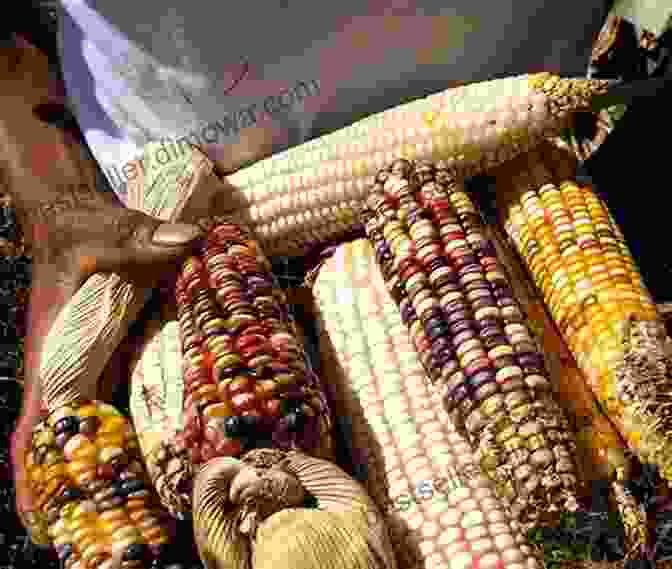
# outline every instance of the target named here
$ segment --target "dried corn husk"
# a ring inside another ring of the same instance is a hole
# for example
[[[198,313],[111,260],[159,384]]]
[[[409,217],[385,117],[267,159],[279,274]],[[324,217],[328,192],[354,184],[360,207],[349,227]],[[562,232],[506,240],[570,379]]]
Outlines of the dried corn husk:
[[[380,569],[389,566],[371,546],[364,537],[369,533],[360,516],[350,513],[334,513],[329,511],[309,509],[292,509],[281,511],[267,519],[259,528],[252,562],[254,569],[271,569],[277,567],[277,560],[281,559],[291,567],[297,569],[331,568],[338,569],[345,567],[353,568]],[[322,543],[323,547],[318,552],[313,543]]]
[[[316,568],[330,566],[345,568],[396,568],[383,518],[363,487],[354,481],[342,470],[330,462],[293,451],[287,453],[270,449],[251,451],[241,460],[225,457],[214,459],[201,468],[194,483],[194,515],[195,533],[200,555],[209,569],[240,569],[269,567],[280,559],[292,567]],[[315,499],[317,509],[301,508],[309,496]]]
[[[183,426],[182,402],[184,385],[181,366],[181,353],[177,321],[173,305],[163,301],[160,313],[147,322],[143,339],[131,363],[130,369],[131,375],[130,409],[141,450],[151,479],[164,506],[175,516],[185,516],[191,509],[190,482],[193,476],[192,467],[186,452],[175,447],[176,436]]]

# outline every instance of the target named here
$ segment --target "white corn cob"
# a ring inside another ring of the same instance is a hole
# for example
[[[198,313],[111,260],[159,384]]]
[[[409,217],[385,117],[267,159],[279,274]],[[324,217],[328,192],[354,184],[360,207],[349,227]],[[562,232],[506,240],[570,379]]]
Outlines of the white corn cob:
[[[397,308],[391,300],[375,262],[372,246],[364,239],[340,246],[321,269],[314,288],[321,324],[322,377],[336,389],[338,405],[334,414],[352,419],[352,444],[355,449],[369,449],[367,490],[386,515],[401,568],[433,568],[532,569],[540,566],[515,520],[511,520],[506,504],[496,498],[492,482],[481,475],[469,444],[456,430],[441,405],[440,396],[430,394],[422,366],[411,344]],[[414,496],[421,497],[409,506],[403,495]]]
[[[593,94],[602,94],[608,86],[608,81],[562,79],[547,73],[500,79],[454,88],[375,114],[347,127],[278,154],[228,176],[227,180],[238,192],[238,198],[243,204],[242,219],[260,235],[268,254],[299,253],[306,242],[329,238],[356,224],[360,205],[375,172],[396,158],[444,160],[461,175],[472,175],[502,162],[533,146],[544,139],[558,134],[573,111],[586,110]]]

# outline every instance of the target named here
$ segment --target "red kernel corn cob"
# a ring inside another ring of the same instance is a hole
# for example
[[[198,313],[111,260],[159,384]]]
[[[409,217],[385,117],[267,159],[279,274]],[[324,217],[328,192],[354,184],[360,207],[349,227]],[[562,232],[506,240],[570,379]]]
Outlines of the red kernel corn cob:
[[[186,424],[180,440],[189,450],[194,465],[206,462],[217,456],[239,456],[244,449],[263,443],[278,448],[304,450],[316,455],[329,454],[329,422],[326,404],[316,379],[306,367],[302,348],[299,344],[287,311],[285,295],[273,282],[269,263],[250,234],[239,226],[222,221],[203,225],[208,235],[202,254],[185,260],[176,290],[180,333],[184,357],[185,398],[184,403]]]

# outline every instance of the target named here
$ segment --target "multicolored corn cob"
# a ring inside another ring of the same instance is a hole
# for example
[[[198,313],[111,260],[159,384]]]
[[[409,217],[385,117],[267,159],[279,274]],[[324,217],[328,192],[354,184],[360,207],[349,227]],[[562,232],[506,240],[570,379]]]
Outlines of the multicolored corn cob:
[[[577,483],[573,436],[566,418],[554,399],[542,356],[533,340],[492,246],[483,235],[483,225],[476,209],[462,187],[456,183],[445,164],[419,163],[398,160],[377,175],[376,182],[367,201],[366,231],[376,250],[376,257],[392,298],[399,307],[424,367],[433,384],[441,391],[446,410],[477,451],[482,468],[513,501],[512,511],[526,521],[536,521],[542,514],[562,508],[574,509]]]
[[[330,416],[321,384],[305,364],[293,323],[289,317],[284,294],[273,282],[268,262],[247,229],[221,219],[202,223],[207,236],[201,250],[185,262],[176,287],[177,315],[162,314],[148,332],[133,369],[132,410],[143,426],[142,449],[164,505],[177,515],[193,513],[194,532],[201,557],[209,566],[235,569],[272,566],[280,557],[292,566],[320,569],[337,560],[337,568],[397,569],[383,518],[363,487],[335,464],[318,456],[332,456]],[[183,384],[170,370],[183,363],[184,405],[175,405],[174,386]],[[145,386],[156,395],[147,412],[140,396]],[[178,334],[183,347],[176,349]]]
[[[544,147],[540,152],[521,157],[497,172],[499,209],[505,226],[541,292],[555,322],[574,355],[600,405],[641,460],[658,465],[664,478],[672,482],[672,444],[669,440],[670,415],[670,341],[666,336],[664,323],[646,287],[622,234],[610,214],[607,206],[591,187],[574,181],[571,165],[561,150]]]
[[[606,91],[610,82],[602,80],[562,79],[547,72],[500,79],[453,88],[368,117],[350,126],[275,155],[227,176],[227,194],[241,209],[241,220],[257,233],[268,254],[300,254],[305,244],[338,236],[358,222],[358,214],[375,172],[396,158],[446,160],[462,175],[471,175],[499,164],[561,131],[574,111],[588,110],[591,98]]]
[[[179,415],[179,420],[170,420],[149,428],[147,437],[143,431],[143,449],[149,470],[164,505],[175,515],[188,514],[192,507],[191,479],[199,467],[217,457],[240,457],[253,448],[300,449],[313,456],[330,458],[332,454],[331,424],[326,399],[316,376],[307,366],[303,349],[297,340],[293,322],[289,316],[285,294],[273,280],[271,266],[248,229],[218,218],[200,222],[207,236],[198,252],[184,261],[175,288],[178,351],[173,365],[181,365],[181,377],[174,380],[183,386],[182,410],[169,410],[170,415]],[[155,422],[146,412],[143,389],[167,391],[168,386],[151,385],[139,376],[152,366],[166,367],[165,353],[144,356],[146,362],[134,368],[139,385],[133,389],[134,414],[143,424]],[[157,341],[163,351],[173,343],[172,328],[158,333]],[[156,439],[154,431],[169,430],[174,436]]]
[[[275,448],[302,449],[318,455],[330,452],[330,425],[326,401],[315,376],[308,369],[287,310],[285,294],[273,281],[270,264],[249,232],[237,225],[219,220],[202,224],[208,236],[201,255],[187,258],[175,288],[184,362],[185,398],[185,430],[180,436],[181,443],[190,450],[192,463],[196,465],[218,456],[239,456],[242,451],[263,444],[272,444]]]
[[[517,521],[511,518],[505,501],[497,499],[492,482],[482,475],[469,444],[457,431],[443,409],[438,391],[430,389],[422,366],[395,304],[390,300],[369,242],[362,239],[340,246],[320,269],[313,288],[320,319],[321,376],[336,390],[334,413],[350,422],[351,442],[356,463],[366,468],[366,488],[386,516],[400,567],[407,569],[462,569],[476,567],[483,569],[517,569],[539,567],[539,562],[525,540]]]
[[[91,401],[60,408],[52,413],[35,427],[31,448],[27,454],[27,473],[36,501],[37,515],[44,531],[66,567],[85,569],[140,569],[160,566],[170,538],[165,512],[159,506],[144,468],[133,429],[127,419],[112,406],[98,401]]]

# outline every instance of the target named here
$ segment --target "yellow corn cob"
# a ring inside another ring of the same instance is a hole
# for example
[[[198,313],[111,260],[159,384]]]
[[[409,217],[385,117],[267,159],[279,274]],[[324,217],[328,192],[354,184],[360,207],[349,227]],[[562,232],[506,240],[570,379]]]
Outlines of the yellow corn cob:
[[[626,558],[638,558],[649,539],[646,511],[626,489],[623,482],[629,480],[633,466],[633,458],[627,450],[627,446],[610,421],[601,410],[583,375],[544,307],[543,300],[535,292],[529,275],[522,265],[518,255],[511,249],[499,226],[489,224],[486,228],[486,235],[493,243],[508,275],[514,294],[519,301],[546,357],[550,377],[559,402],[573,421],[577,434],[577,445],[583,477],[590,480],[611,480],[616,505],[622,517],[626,534]]]
[[[550,378],[559,402],[576,425],[578,449],[582,456],[581,462],[585,464],[585,476],[591,479],[612,479],[627,477],[631,471],[631,457],[626,455],[626,445],[613,426],[602,412],[575,361],[546,311],[543,301],[534,290],[534,285],[522,264],[516,252],[512,250],[498,226],[487,225],[484,232],[492,242],[505,269],[515,297],[520,303],[546,359]]]
[[[60,558],[67,566],[85,569],[109,569],[113,567],[141,568],[148,567],[154,559],[161,559],[170,538],[164,511],[158,506],[139,454],[135,433],[126,418],[110,405],[94,400],[59,408],[37,425],[33,433],[32,447],[27,454],[28,479],[36,499],[36,521],[42,524],[42,531],[46,531]]]
[[[508,513],[506,503],[496,498],[492,482],[482,475],[468,443],[456,430],[442,408],[439,393],[428,388],[424,371],[410,342],[397,308],[390,300],[376,264],[373,249],[366,239],[340,246],[321,269],[314,285],[314,293],[319,311],[322,376],[336,391],[336,416],[347,417],[352,423],[352,444],[355,454],[369,453],[360,460],[367,469],[366,487],[382,511],[386,512],[400,567],[441,569],[470,567],[519,569],[539,566],[534,554],[527,545],[517,523]]]
[[[539,143],[546,137],[557,135],[576,111],[587,110],[592,96],[606,92],[608,82],[582,79],[563,79],[546,73],[500,79],[454,88],[375,114],[352,125],[275,155],[227,176],[221,192],[226,203],[218,213],[240,212],[240,222],[254,230],[268,255],[301,254],[306,245],[340,236],[359,223],[358,214],[374,173],[395,158],[448,160],[460,176],[474,174],[500,163]],[[143,158],[143,175],[152,189],[151,201],[156,204],[180,203],[179,192],[190,192],[196,184],[203,195],[215,192],[211,167],[193,172],[190,152],[166,168],[155,158],[161,143],[146,146]],[[139,177],[129,188],[130,206],[134,207],[136,190],[143,183]],[[202,216],[212,215],[213,210],[204,203]],[[202,154],[198,153],[193,163],[202,163]]]
[[[497,172],[499,201],[505,227],[525,261],[557,325],[575,356],[590,386],[606,413],[641,460],[658,465],[667,481],[672,480],[672,444],[669,440],[670,420],[670,381],[669,373],[670,341],[666,336],[664,323],[656,308],[622,235],[612,218],[605,203],[597,196],[591,187],[574,182],[567,158],[560,150],[544,147],[543,151],[525,156]]]
[[[369,197],[365,214],[367,234],[376,247],[377,258],[393,300],[399,305],[427,373],[443,394],[443,402],[459,429],[463,431],[479,454],[481,466],[510,497],[518,497],[512,507],[527,522],[535,521],[543,514],[557,511],[558,507],[575,508],[576,479],[575,447],[566,417],[553,398],[543,358],[532,338],[491,244],[484,238],[481,218],[460,184],[455,183],[445,166],[399,160],[380,173]]]

